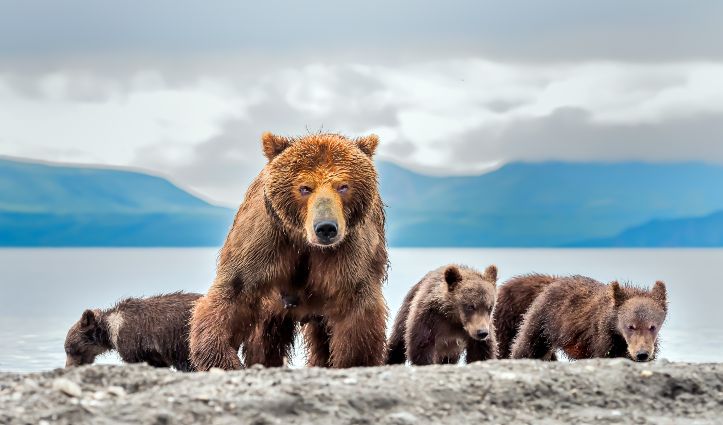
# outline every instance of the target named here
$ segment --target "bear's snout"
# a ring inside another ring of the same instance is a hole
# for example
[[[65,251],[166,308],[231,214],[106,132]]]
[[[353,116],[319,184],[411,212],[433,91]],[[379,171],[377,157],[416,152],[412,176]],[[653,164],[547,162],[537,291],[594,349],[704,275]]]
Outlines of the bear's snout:
[[[314,193],[309,201],[309,210],[306,222],[306,226],[307,240],[313,245],[321,246],[325,247],[332,246],[340,242],[344,237],[346,227],[343,206],[341,200],[338,195],[332,192],[330,188],[326,187],[320,189]]]
[[[476,336],[478,340],[483,341],[487,339],[489,335],[489,330],[487,329],[478,329],[476,333]]]
[[[324,245],[329,245],[335,242],[337,238],[338,232],[338,225],[335,221],[331,221],[325,220],[326,221],[321,221],[314,224],[314,230],[317,237],[320,243]]]
[[[636,353],[636,355],[635,360],[638,361],[643,362],[648,360],[650,356],[648,352],[643,350],[641,350]]]

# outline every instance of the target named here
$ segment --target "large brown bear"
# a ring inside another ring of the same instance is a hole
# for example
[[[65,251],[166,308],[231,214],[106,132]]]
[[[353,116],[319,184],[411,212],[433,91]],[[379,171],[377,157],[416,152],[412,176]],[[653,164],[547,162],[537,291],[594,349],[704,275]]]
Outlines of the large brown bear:
[[[534,301],[525,315],[517,337],[513,344],[511,358],[531,358],[542,359],[560,348],[570,359],[626,357],[636,361],[651,361],[657,353],[657,335],[667,315],[667,299],[665,283],[659,281],[649,290],[628,286],[621,286],[617,281],[607,285],[586,277],[575,276],[558,279],[547,286]]]
[[[247,349],[253,361],[268,365],[278,365],[280,356],[287,352],[293,341],[297,322],[312,317],[324,318],[306,322],[305,333],[310,365],[340,367],[381,365],[384,361],[385,329],[387,310],[382,291],[388,264],[384,229],[385,221],[383,207],[378,191],[377,175],[372,159],[379,140],[375,135],[352,140],[336,134],[317,134],[294,138],[286,138],[267,133],[262,136],[263,147],[268,163],[250,186],[219,256],[216,278],[208,292],[197,304],[192,316],[190,342],[192,363],[201,371],[211,368],[238,369],[241,365],[237,352],[242,342],[256,345]],[[285,293],[301,293],[299,305],[292,309],[282,309],[278,296]],[[269,311],[265,299],[275,299],[279,308]],[[267,353],[275,353],[275,359],[268,359]]]
[[[124,362],[133,363],[145,362],[154,367],[173,367],[181,371],[193,371],[189,356],[188,338],[189,332],[189,321],[193,305],[201,296],[200,294],[177,292],[145,298],[126,298],[108,310],[90,309],[84,311],[80,320],[69,329],[64,346],[66,354],[66,367],[92,364],[97,356],[111,350],[116,350]]]
[[[498,358],[503,359],[509,358],[512,344],[521,325],[524,315],[542,290],[557,279],[556,275],[530,274],[511,278],[499,287],[493,318],[498,346]],[[551,353],[549,360],[556,360],[555,354]]]
[[[468,363],[496,358],[496,348],[495,333],[491,321],[491,314],[495,302],[497,271],[496,266],[490,266],[482,273],[468,267],[453,265],[449,265],[437,269],[429,273],[409,291],[395,320],[388,345],[387,364],[400,364],[408,360],[415,365],[458,363],[462,352],[466,350],[466,359]]]

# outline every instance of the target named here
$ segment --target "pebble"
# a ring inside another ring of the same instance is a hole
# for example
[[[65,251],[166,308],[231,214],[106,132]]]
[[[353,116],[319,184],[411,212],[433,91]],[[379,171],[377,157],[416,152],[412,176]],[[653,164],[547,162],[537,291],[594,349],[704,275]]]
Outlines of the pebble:
[[[210,374],[224,374],[225,372],[225,370],[216,367],[212,367],[208,372]]]
[[[644,370],[640,372],[640,376],[645,378],[650,377],[654,374],[653,373],[651,370]]]
[[[408,412],[397,412],[387,416],[388,422],[401,425],[412,424],[417,422],[417,417],[412,414]]]
[[[116,397],[123,397],[127,394],[124,388],[120,386],[109,386],[107,389],[108,394],[112,395]]]
[[[58,378],[53,381],[52,388],[63,393],[68,396],[73,397],[79,397],[82,395],[82,391],[79,385],[65,378]]]

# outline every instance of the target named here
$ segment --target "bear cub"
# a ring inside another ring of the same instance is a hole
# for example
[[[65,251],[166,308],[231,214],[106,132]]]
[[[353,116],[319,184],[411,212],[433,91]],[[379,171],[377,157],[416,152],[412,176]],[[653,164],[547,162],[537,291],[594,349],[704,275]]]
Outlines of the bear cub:
[[[190,363],[188,346],[189,322],[193,305],[201,296],[200,294],[178,292],[169,294],[143,298],[127,298],[108,310],[90,309],[84,311],[79,321],[70,328],[65,341],[66,367],[92,364],[97,356],[111,350],[116,350],[124,362],[131,363],[145,362],[154,367],[173,367],[180,371],[190,371],[194,370]]]
[[[658,333],[667,315],[667,295],[665,283],[659,281],[649,290],[627,285],[621,286],[617,281],[608,285],[583,276],[560,278],[546,286],[536,298],[525,315],[521,327],[512,347],[511,359],[530,358],[540,359],[549,358],[550,354],[559,349],[572,359],[627,357],[635,361],[648,361],[654,359],[657,352],[657,341]]]
[[[394,323],[388,346],[387,364],[400,364],[408,360],[415,365],[440,364],[456,364],[465,349],[467,363],[496,358],[497,349],[494,328],[491,322],[491,314],[494,306],[496,293],[497,269],[494,265],[490,266],[482,273],[470,267],[454,265],[447,265],[429,273],[411,289],[405,298]]]

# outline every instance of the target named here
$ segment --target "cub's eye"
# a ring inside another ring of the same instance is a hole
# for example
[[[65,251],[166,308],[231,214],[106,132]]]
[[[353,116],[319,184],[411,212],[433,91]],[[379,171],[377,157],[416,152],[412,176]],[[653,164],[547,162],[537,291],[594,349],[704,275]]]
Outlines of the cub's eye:
[[[346,184],[342,184],[337,188],[337,192],[341,194],[343,194],[347,192],[349,188],[350,187]]]
[[[629,325],[628,327],[629,331],[630,329],[631,331],[636,329],[636,326],[634,325]]]
[[[465,308],[468,312],[472,312],[476,310],[476,306],[472,305],[467,305]]]
[[[302,196],[306,196],[312,193],[312,189],[310,187],[306,186],[301,186],[299,189],[299,191]]]
[[[651,325],[649,328],[650,331],[652,332],[656,330],[656,326],[655,325]]]

